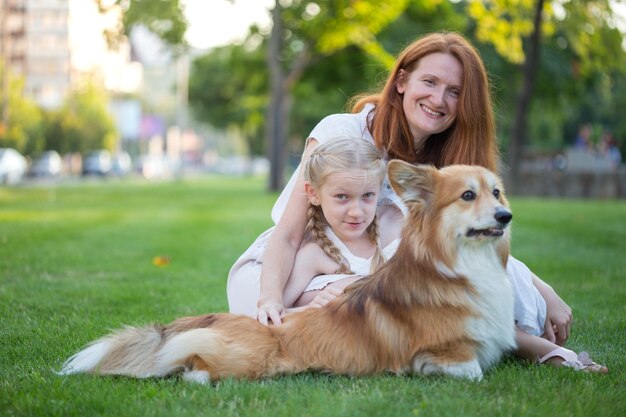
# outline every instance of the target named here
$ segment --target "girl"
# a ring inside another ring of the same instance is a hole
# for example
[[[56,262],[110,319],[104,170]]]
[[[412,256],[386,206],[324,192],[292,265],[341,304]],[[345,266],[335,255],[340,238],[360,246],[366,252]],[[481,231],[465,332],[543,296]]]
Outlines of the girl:
[[[307,215],[308,221],[306,229],[310,238],[302,244],[295,257],[294,266],[283,293],[283,303],[286,307],[324,304],[335,295],[332,291],[321,292],[325,287],[342,288],[353,281],[374,271],[395,252],[400,238],[389,239],[389,231],[380,237],[376,214],[380,192],[386,171],[386,164],[374,145],[358,138],[341,138],[317,147],[303,166],[304,186],[309,204]]]

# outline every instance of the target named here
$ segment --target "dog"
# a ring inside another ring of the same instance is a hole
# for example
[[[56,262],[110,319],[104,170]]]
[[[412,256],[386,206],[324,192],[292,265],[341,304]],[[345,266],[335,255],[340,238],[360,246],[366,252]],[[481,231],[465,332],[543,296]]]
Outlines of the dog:
[[[393,189],[402,199],[408,210],[400,244],[395,255],[376,272],[350,285],[343,294],[322,308],[312,308],[286,315],[282,325],[266,326],[249,317],[223,313],[180,318],[165,326],[128,327],[97,340],[67,360],[59,374],[90,373],[101,375],[122,375],[139,378],[164,377],[181,374],[184,380],[205,383],[229,377],[255,379],[312,370],[352,376],[387,372],[398,373],[439,374],[478,379],[507,352],[515,348],[512,288],[505,271],[509,248],[511,214],[501,181],[494,173],[477,166],[452,165],[441,169],[394,160],[388,163],[388,178]]]

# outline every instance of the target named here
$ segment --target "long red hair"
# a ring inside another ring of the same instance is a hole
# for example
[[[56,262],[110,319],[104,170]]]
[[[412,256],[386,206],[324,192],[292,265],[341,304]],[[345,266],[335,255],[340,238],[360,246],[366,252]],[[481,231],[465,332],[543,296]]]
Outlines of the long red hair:
[[[374,114],[368,126],[378,148],[385,151],[390,159],[401,159],[408,162],[433,164],[438,167],[454,164],[481,165],[493,171],[497,170],[498,149],[495,137],[495,125],[488,78],[484,64],[475,48],[460,33],[431,33],[418,39],[401,52],[390,75],[381,91],[377,93],[356,96],[352,101],[352,112],[360,112],[367,103],[375,104]],[[440,133],[431,135],[426,141],[423,149],[416,153],[411,132],[403,111],[402,96],[396,89],[400,70],[412,73],[421,58],[432,53],[448,53],[459,61],[463,69],[462,89],[459,98],[457,119],[448,129]]]

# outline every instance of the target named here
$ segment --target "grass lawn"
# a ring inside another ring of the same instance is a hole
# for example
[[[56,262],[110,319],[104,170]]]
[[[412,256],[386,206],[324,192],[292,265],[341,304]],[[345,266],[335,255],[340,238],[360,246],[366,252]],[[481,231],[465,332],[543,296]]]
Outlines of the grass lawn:
[[[239,254],[270,224],[269,212],[276,195],[265,193],[262,179],[204,178],[167,183],[111,182],[50,186],[0,188],[0,416],[11,416],[367,416],[626,416],[626,202],[608,201],[513,199],[514,223],[513,254],[556,289],[574,310],[575,321],[569,347],[578,351],[584,349],[611,369],[608,377],[532,365],[510,358],[488,373],[481,383],[443,377],[379,376],[360,378],[340,377],[311,373],[255,382],[228,380],[209,386],[189,384],[177,379],[147,380],[82,375],[62,377],[55,374],[65,359],[86,343],[121,325],[168,322],[179,316],[226,310],[225,284],[227,272]],[[152,261],[157,256],[170,257],[167,266],[155,266]]]

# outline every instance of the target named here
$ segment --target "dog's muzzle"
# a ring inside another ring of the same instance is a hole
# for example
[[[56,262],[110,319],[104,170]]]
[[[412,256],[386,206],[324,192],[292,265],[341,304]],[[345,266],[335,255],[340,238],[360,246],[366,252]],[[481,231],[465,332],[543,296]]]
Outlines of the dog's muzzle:
[[[503,207],[500,207],[495,210],[494,218],[497,222],[496,226],[483,229],[478,229],[470,228],[465,236],[470,237],[482,236],[489,237],[498,237],[504,235],[504,230],[511,220],[513,216],[511,212]]]

